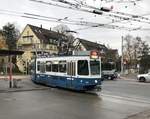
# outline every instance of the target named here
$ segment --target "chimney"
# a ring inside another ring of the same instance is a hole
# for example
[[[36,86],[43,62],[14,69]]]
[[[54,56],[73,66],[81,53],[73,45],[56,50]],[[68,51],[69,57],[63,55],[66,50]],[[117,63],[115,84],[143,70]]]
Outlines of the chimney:
[[[40,26],[41,30],[42,28],[42,23]]]
[[[50,30],[51,32],[51,28],[50,26]]]

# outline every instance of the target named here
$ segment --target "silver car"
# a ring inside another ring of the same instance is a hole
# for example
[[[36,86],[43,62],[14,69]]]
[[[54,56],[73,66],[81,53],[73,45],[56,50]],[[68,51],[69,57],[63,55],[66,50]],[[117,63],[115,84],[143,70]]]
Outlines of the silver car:
[[[150,72],[146,74],[139,74],[137,77],[138,81],[143,82],[150,82]]]

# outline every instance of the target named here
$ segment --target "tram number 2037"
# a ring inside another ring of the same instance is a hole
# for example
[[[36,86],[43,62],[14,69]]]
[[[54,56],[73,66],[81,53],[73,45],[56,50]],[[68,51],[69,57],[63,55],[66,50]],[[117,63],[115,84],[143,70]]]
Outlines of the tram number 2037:
[[[97,89],[101,89],[101,59],[94,56],[94,58],[87,56],[63,56],[59,57],[41,58],[36,58],[31,64],[31,78],[33,82],[40,83],[49,86],[58,87],[75,90],[82,91],[92,90]]]

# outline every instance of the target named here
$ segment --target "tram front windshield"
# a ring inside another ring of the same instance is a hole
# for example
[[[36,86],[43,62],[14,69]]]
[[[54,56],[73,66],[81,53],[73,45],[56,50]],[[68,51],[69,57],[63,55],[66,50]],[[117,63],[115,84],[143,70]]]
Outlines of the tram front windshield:
[[[86,60],[79,60],[78,63],[78,75],[89,75],[88,61]]]
[[[89,70],[89,68],[88,61],[86,60],[79,60],[78,63],[78,75],[89,75],[89,72],[90,71],[92,72],[90,74],[93,75],[100,75],[100,62],[95,60],[89,61],[90,67],[92,69]]]
[[[98,61],[90,61],[91,75],[100,75],[100,62]]]

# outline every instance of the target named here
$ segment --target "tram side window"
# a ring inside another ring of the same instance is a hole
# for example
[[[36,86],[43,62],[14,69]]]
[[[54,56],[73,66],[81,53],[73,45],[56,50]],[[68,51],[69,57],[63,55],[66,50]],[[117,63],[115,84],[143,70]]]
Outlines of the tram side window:
[[[52,72],[58,72],[58,67],[59,67],[58,63],[60,63],[58,61],[54,61],[52,64]]]
[[[46,69],[45,64],[43,61],[41,64],[40,62],[40,71],[41,73],[45,73]]]
[[[59,72],[64,73],[66,72],[66,61],[60,61],[59,64]]]
[[[48,61],[46,63],[46,70],[47,72],[51,72],[51,67],[52,69],[51,63],[52,62]]]
[[[86,60],[79,60],[78,63],[78,75],[89,75],[88,61]]]

